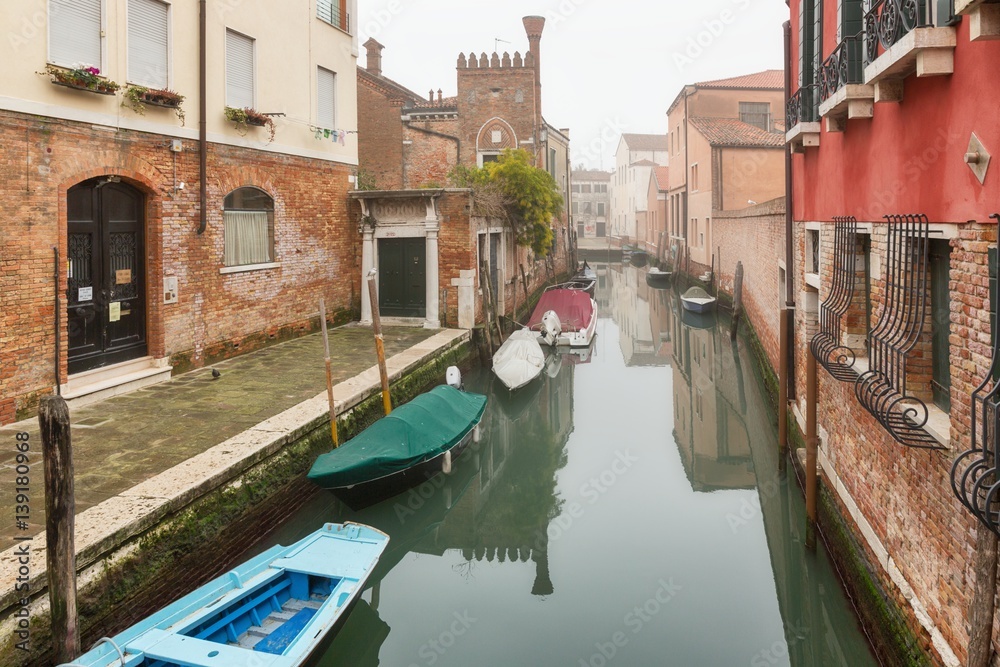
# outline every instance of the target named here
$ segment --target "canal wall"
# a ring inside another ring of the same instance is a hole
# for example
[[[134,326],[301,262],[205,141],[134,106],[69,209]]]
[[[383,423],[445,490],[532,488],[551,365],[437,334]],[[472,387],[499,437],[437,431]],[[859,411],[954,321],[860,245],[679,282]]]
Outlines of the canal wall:
[[[247,550],[317,492],[304,477],[316,456],[331,447],[326,391],[125,492],[78,515],[76,523],[79,627],[84,650],[102,636],[112,635],[243,561]],[[0,634],[3,665],[51,664],[44,536],[32,540],[30,551],[31,574],[25,591],[15,588],[18,560],[13,548],[0,556]],[[396,406],[442,380],[449,365],[470,366],[475,353],[468,332],[444,331],[387,360],[393,402]],[[380,416],[382,407],[377,367],[334,387],[338,403],[338,427],[341,440],[350,438]],[[27,640],[26,651],[15,647],[18,642]]]

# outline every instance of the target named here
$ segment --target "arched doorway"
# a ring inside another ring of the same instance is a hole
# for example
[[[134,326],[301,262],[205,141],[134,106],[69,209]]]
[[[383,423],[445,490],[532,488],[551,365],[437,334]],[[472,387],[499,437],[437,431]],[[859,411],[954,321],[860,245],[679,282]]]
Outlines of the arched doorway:
[[[141,192],[113,177],[103,177],[82,182],[67,192],[68,276],[68,371],[70,375],[144,356],[147,352],[144,223],[145,198]]]

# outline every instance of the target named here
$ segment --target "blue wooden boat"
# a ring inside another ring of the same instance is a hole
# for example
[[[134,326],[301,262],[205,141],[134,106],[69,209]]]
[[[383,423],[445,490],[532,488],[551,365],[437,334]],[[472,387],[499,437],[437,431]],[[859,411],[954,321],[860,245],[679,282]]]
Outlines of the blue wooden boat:
[[[688,311],[696,313],[706,313],[714,310],[716,302],[716,298],[711,296],[706,290],[699,286],[693,286],[681,295],[680,298],[683,308]]]
[[[330,524],[288,547],[277,545],[180,599],[110,639],[104,639],[70,665],[84,667],[298,667],[319,654],[347,618],[388,543],[388,535],[368,526],[352,523]]]

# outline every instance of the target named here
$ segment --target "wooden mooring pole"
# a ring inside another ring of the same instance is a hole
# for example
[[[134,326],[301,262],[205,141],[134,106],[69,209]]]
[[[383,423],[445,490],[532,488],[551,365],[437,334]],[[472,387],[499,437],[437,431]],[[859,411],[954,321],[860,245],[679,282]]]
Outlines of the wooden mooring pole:
[[[744,269],[741,261],[738,261],[735,269],[734,286],[733,318],[730,336],[732,341],[736,341],[739,323],[743,311],[742,302],[742,292]]]
[[[72,457],[69,410],[65,400],[59,396],[48,396],[41,399],[39,407],[39,423],[42,438],[45,491],[48,586],[51,618],[51,630],[55,663],[69,663],[80,654],[80,641],[77,622],[77,596],[74,533],[75,502],[74,497],[74,471]]]
[[[805,486],[807,522],[805,544],[808,549],[816,550],[817,508],[818,478],[817,473],[818,444],[817,423],[818,366],[816,358],[812,353],[806,353],[806,431]]]
[[[388,415],[392,410],[390,391],[385,359],[384,340],[381,328],[380,317],[375,279],[375,272],[373,269],[367,277],[376,347],[377,356],[380,375],[384,414]]]
[[[325,369],[332,441],[335,448],[339,445],[334,395],[333,391],[332,370],[329,341],[326,318],[325,299],[320,298],[320,312],[321,326],[324,345]]]

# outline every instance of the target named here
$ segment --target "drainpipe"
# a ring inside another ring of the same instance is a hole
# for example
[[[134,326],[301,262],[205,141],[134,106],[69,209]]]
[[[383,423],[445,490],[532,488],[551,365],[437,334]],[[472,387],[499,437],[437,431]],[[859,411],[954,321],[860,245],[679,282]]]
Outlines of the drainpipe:
[[[779,388],[778,409],[779,471],[784,472],[787,463],[788,443],[788,415],[789,399],[790,375],[794,376],[791,348],[791,320],[789,306],[794,307],[794,303],[791,299],[792,239],[792,228],[791,183],[792,173],[791,146],[785,143],[785,194],[786,202],[785,225],[786,244],[785,279],[786,302],[784,307],[780,309],[779,334]],[[785,107],[791,93],[791,74],[790,70],[791,46],[791,24],[787,20],[783,25],[785,70],[784,75]]]
[[[201,235],[205,232],[207,225],[207,102],[206,98],[207,90],[207,11],[206,0],[199,0],[199,144],[199,173],[200,219],[197,233]]]
[[[683,208],[683,223],[685,250],[685,270],[690,272],[690,256],[689,231],[688,227],[689,221],[689,208],[688,204],[690,188],[689,178],[690,170],[689,160],[688,129],[689,122],[688,113],[688,93],[685,86],[683,91],[684,97],[684,141],[685,145],[684,156],[684,167],[685,175],[683,200],[682,204]]]

